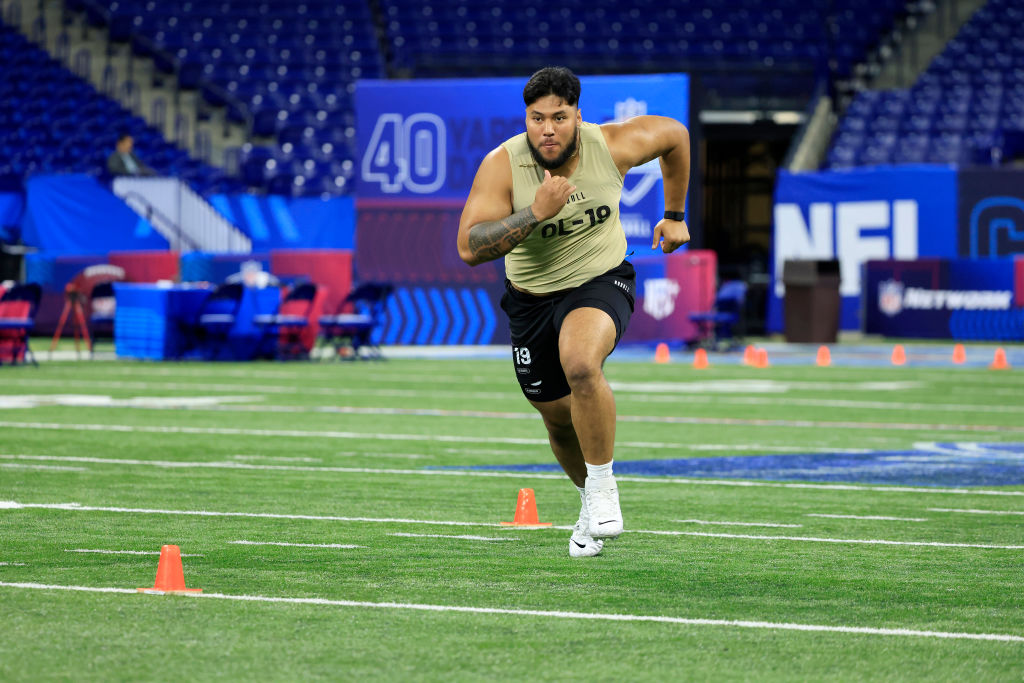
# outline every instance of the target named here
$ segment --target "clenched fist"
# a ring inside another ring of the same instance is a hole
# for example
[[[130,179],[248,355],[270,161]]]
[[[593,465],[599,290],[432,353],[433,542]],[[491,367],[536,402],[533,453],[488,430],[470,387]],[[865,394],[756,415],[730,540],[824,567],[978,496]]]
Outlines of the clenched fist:
[[[671,253],[691,240],[685,221],[676,221],[663,219],[655,226],[653,237],[652,249],[657,249],[661,240],[661,248],[664,253]]]
[[[561,176],[552,176],[549,170],[545,170],[544,180],[536,192],[535,199],[531,207],[535,218],[538,222],[546,220],[558,214],[565,205],[572,193],[576,190],[575,186],[569,184],[568,180]]]

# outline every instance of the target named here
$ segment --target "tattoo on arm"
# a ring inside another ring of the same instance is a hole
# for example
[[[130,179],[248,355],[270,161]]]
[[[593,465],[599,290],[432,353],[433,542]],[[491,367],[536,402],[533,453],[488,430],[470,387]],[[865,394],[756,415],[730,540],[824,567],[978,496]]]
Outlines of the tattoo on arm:
[[[474,255],[485,261],[495,259],[508,253],[531,233],[538,222],[529,206],[524,209],[498,221],[489,221],[480,223],[472,227],[469,236],[469,246]]]

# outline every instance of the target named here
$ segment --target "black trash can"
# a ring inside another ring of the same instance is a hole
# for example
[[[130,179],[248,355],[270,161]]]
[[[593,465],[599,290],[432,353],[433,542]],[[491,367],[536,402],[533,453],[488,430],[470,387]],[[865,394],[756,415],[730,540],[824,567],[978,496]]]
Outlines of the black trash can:
[[[835,343],[838,335],[840,311],[840,276],[838,260],[786,260],[783,269],[783,282],[785,286],[784,311],[784,328],[786,341],[798,343]]]
[[[7,280],[20,281],[24,279],[24,270],[23,266],[24,254],[35,250],[19,245],[14,245],[0,242],[0,282]]]

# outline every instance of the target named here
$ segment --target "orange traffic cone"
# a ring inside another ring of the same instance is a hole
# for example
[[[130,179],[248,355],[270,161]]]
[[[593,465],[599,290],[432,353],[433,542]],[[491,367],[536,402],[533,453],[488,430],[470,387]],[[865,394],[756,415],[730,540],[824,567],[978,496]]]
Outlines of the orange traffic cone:
[[[816,365],[820,367],[826,367],[830,366],[831,362],[830,350],[827,346],[821,345],[817,352]]]
[[[670,353],[668,345],[665,343],[660,343],[656,345],[655,358],[655,363],[661,364],[668,363],[670,359]]]
[[[185,584],[180,549],[177,545],[162,545],[155,583],[152,588],[138,588],[138,592],[153,593],[199,593],[202,589],[186,588]]]
[[[768,354],[766,349],[762,348],[757,348],[755,354],[754,368],[765,368],[769,367]]]
[[[998,347],[995,351],[993,363],[989,367],[994,370],[1010,369],[1010,366],[1008,363],[1005,350],[1001,347]]]
[[[961,344],[956,344],[953,351],[952,362],[955,364],[962,364],[966,362],[966,358],[965,347]]]
[[[517,505],[513,522],[502,522],[502,525],[523,526],[550,526],[552,523],[543,523],[539,522],[534,493],[533,488],[524,488],[519,490]]]
[[[892,354],[891,361],[892,365],[901,366],[906,363],[906,355],[904,347],[900,344],[895,345]]]
[[[744,350],[743,363],[744,365],[753,366],[756,364],[756,351],[755,347],[751,345],[747,345]]]
[[[694,356],[693,365],[694,369],[704,369],[709,366],[709,362],[706,350],[702,348],[698,348],[695,352]]]

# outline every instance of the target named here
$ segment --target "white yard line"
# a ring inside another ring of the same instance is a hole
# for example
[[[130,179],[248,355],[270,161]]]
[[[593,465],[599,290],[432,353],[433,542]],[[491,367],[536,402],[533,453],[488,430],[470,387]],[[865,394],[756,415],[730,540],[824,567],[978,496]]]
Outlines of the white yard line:
[[[26,563],[20,562],[0,562],[0,566],[27,566]]]
[[[133,425],[113,424],[0,421],[0,427],[21,429],[100,432],[108,434],[121,433],[140,433],[269,437],[347,439],[457,443],[511,444],[535,446],[547,446],[547,439],[532,437],[509,437],[389,433],[321,430],[253,429],[206,427],[191,427],[180,425]],[[1024,427],[992,425],[964,425],[960,426],[896,423],[828,422],[719,418],[678,418],[660,418],[656,421],[675,424],[748,426],[781,428],[844,429],[883,429],[899,431],[920,431],[990,433],[1024,432]],[[681,444],[677,442],[651,442],[622,441],[617,444],[621,448],[680,450]]]
[[[338,457],[364,457],[372,459],[377,458],[408,459],[435,459],[435,456],[427,454],[411,453],[391,453],[369,452],[342,451],[334,453]]]
[[[858,539],[815,537],[755,535],[698,532],[643,530],[625,530],[632,533],[663,535],[678,535],[735,539],[824,543],[864,545],[907,546],[930,547],[995,549],[1004,550],[1024,550],[1024,545],[1010,545],[908,541],[900,541],[880,539]]]
[[[927,510],[931,512],[942,512],[959,513],[972,514],[995,515],[1024,515],[1024,511],[1002,510],[965,509],[935,508],[928,508]]]
[[[422,520],[403,518],[385,518],[269,513],[178,510],[118,507],[108,506],[84,506],[77,503],[35,504],[31,503],[23,504],[11,501],[0,501],[0,509],[47,509],[71,511],[124,513],[131,514],[143,514],[210,517],[229,517],[347,522],[413,524],[474,527],[484,526],[501,527],[501,523],[484,523],[436,520]]]
[[[456,535],[434,534],[424,534],[396,532],[387,534],[390,536],[422,538],[439,538],[454,539],[498,542],[509,541],[518,541],[518,538],[508,537],[489,537],[473,535]]]
[[[145,382],[105,380],[68,380],[15,378],[8,381],[12,385],[43,386],[57,386],[63,388],[133,389],[145,391],[160,390],[236,393],[241,390],[266,394],[290,394],[332,396],[369,396],[389,398],[444,398],[474,400],[499,400],[506,401],[513,395],[510,391],[494,392],[472,392],[446,391],[433,389],[429,392],[414,390],[388,389],[375,389],[369,386],[358,386],[349,388],[237,383]]]
[[[232,470],[330,472],[350,474],[374,474],[416,476],[439,476],[550,480],[563,480],[566,475],[559,473],[449,469],[402,469],[285,465],[269,465],[224,461],[201,462],[102,458],[79,456],[57,456],[12,454],[0,454],[0,459],[35,460],[154,467],[169,469],[228,469]],[[1001,496],[1024,496],[1024,491],[1015,491],[930,487],[912,487],[788,482],[784,483],[743,480],[725,480],[651,476],[616,475],[616,480],[633,483],[797,489],[844,491]]]
[[[75,553],[102,554],[146,555],[154,555],[158,556],[162,553],[158,551],[120,550],[94,549],[65,549],[64,552]],[[201,554],[186,554],[182,553],[180,557],[205,557]]]
[[[926,518],[911,518],[884,516],[872,516],[850,515],[831,514],[819,513],[808,513],[804,516],[821,518],[842,519],[867,520],[886,521],[921,522],[930,521]]]
[[[350,544],[326,544],[304,543],[274,542],[264,542],[243,540],[228,541],[229,544],[244,545],[263,546],[298,547],[313,548],[336,549],[348,549],[365,548],[366,546]]]
[[[264,461],[287,462],[296,462],[313,463],[322,462],[322,458],[300,457],[272,456],[253,455],[237,454],[230,457],[236,460],[241,460],[245,461],[250,460]]]
[[[638,622],[733,628],[760,629],[782,631],[819,632],[846,634],[1008,642],[1024,642],[1024,636],[1005,633],[973,633],[919,630],[915,629],[806,624],[749,620],[708,619],[636,614],[596,613],[549,610],[539,610],[392,602],[377,602],[252,595],[233,595],[214,593],[192,593],[183,595],[188,598],[270,603],[396,610],[410,610],[430,612],[516,616],[615,622]],[[139,596],[137,589],[29,583],[0,582],[1,587],[34,590],[87,592]]]
[[[0,463],[0,468],[19,469],[42,470],[76,472],[86,471],[88,469],[83,467],[60,466],[38,465],[15,463]]]
[[[133,514],[173,515],[186,516],[259,518],[372,523],[384,523],[474,527],[503,527],[502,523],[491,523],[442,520],[421,520],[405,518],[382,518],[242,512],[230,511],[176,510],[100,506],[87,506],[76,503],[20,503],[13,501],[0,501],[0,509],[47,509],[80,512],[107,512]],[[627,529],[627,533],[678,536],[688,536],[756,540],[876,545],[969,548],[1015,550],[1024,550],[1024,545],[1008,545],[907,541],[900,541],[880,539],[850,539],[817,537],[771,536],[664,530]],[[539,527],[539,529],[572,529],[568,526]]]
[[[766,398],[759,397],[710,397],[708,402],[719,404],[754,405],[785,405],[803,407],[821,407],[902,411],[926,411],[962,413],[967,412],[1000,413],[1017,414],[1021,411],[1019,407],[1002,405],[954,404],[911,403],[833,399]]]
[[[346,440],[359,439],[391,441],[410,441],[464,443],[495,443],[537,446],[548,446],[548,439],[532,438],[414,434],[385,434],[377,432],[359,432],[324,430],[275,430],[174,426],[151,426],[129,425],[23,422],[0,421],[0,427],[31,429],[115,433],[145,433],[170,434],[247,436],[266,437],[270,436],[309,439],[314,438],[342,439]],[[675,449],[679,444],[658,442],[622,442],[619,446],[653,449]]]
[[[703,525],[735,526],[750,527],[764,527],[787,528],[800,528],[804,525],[798,524],[770,523],[764,522],[747,522],[725,521],[718,521],[691,519],[680,519],[671,521],[681,523],[687,523]]]
[[[887,429],[905,431],[971,432],[1003,432],[1024,433],[1024,428],[1010,425],[964,425],[892,422],[826,421],[709,417],[618,415],[617,421],[623,423],[679,424],[688,425],[726,425],[759,427],[853,429]],[[539,420],[539,416],[532,412],[520,412],[348,406],[277,406],[255,405],[198,405],[190,405],[188,409],[216,412],[255,412],[305,414],[387,415],[409,417],[439,417],[465,419]],[[40,423],[4,421],[0,426],[58,429],[84,429],[93,425],[76,425],[69,423]],[[181,410],[180,406],[141,402],[137,404],[116,405],[116,407],[152,410]],[[162,430],[168,432],[199,433],[183,427],[152,427],[138,426],[137,431]],[[295,436],[296,432],[289,430],[250,430],[264,435]],[[125,431],[125,425],[95,425],[113,431]],[[503,443],[522,443],[518,441],[476,439],[476,441]],[[361,434],[357,438],[385,438],[385,435]],[[247,430],[213,431],[206,433],[243,433]],[[395,435],[394,438],[408,439],[409,435]]]

